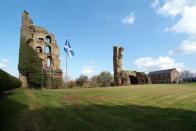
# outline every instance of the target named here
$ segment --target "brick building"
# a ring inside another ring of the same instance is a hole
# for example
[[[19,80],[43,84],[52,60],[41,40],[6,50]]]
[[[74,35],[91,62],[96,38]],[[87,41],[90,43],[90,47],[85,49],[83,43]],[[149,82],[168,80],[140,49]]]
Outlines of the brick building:
[[[182,81],[182,77],[181,77],[179,72],[174,68],[172,69],[162,70],[151,72],[147,75],[150,77],[153,84],[172,83],[181,83]]]

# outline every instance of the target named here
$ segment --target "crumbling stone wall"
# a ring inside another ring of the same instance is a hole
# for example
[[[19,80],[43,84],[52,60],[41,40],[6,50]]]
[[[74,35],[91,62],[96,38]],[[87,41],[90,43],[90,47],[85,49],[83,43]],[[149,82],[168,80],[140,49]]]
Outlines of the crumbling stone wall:
[[[114,83],[116,86],[120,86],[121,84],[121,76],[122,66],[122,62],[123,52],[124,48],[116,46],[114,46],[113,49],[113,60],[114,74]]]
[[[140,84],[151,84],[152,83],[150,78],[146,73],[142,72],[136,72],[136,77],[139,85]]]
[[[114,46],[113,49],[113,60],[114,76],[114,82],[115,86],[128,86],[132,84],[151,84],[151,79],[143,72],[139,72],[128,70],[130,71],[122,70],[122,62],[123,52],[124,48],[122,47]]]
[[[45,29],[34,25],[32,20],[31,20],[28,12],[24,11],[23,11],[22,15],[22,19],[21,36],[25,37],[27,41],[27,44],[32,47],[37,51],[39,57],[42,62],[43,65],[47,65],[48,61],[49,60],[50,60],[50,64],[49,66],[54,68],[55,70],[59,70],[58,71],[54,77],[58,77],[58,78],[62,79],[62,71],[60,68],[60,67],[59,49],[56,42],[55,37],[53,34],[47,32],[47,30]],[[27,87],[27,81],[26,76],[24,76],[21,72],[19,77],[22,82],[22,87]],[[46,52],[46,48],[49,48],[49,52]]]

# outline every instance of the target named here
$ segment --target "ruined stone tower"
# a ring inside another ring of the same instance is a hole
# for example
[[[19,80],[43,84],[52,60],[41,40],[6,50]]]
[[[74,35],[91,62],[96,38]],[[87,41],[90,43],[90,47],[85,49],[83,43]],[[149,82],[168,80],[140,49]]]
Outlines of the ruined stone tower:
[[[120,86],[121,84],[121,78],[120,74],[122,70],[122,62],[123,52],[124,48],[116,46],[114,46],[113,49],[113,60],[114,74],[114,82],[115,86]]]
[[[139,72],[128,70],[130,71],[122,70],[122,60],[124,48],[122,47],[114,46],[113,49],[113,60],[114,76],[114,82],[115,86],[128,86],[132,84],[149,84],[151,83],[151,79],[143,72]]]
[[[49,63],[48,67],[49,66],[52,67],[56,70],[58,70],[58,72],[52,77],[57,77],[61,79],[62,79],[62,71],[60,68],[60,67],[59,48],[58,48],[54,35],[50,33],[48,33],[46,29],[39,27],[34,25],[32,20],[31,20],[28,12],[24,11],[23,11],[22,15],[22,19],[21,36],[25,37],[27,41],[27,44],[37,51],[39,57],[42,62],[43,65],[47,65]],[[19,77],[22,82],[22,86],[24,87],[27,87],[27,81],[26,76],[25,76],[21,73],[20,72]]]

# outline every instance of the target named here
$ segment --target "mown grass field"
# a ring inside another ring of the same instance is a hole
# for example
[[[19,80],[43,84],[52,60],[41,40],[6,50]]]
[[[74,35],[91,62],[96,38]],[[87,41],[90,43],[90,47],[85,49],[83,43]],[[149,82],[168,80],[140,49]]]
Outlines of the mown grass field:
[[[124,131],[128,130],[155,131],[173,131],[177,130],[186,131],[196,131],[196,83],[189,84],[180,84],[172,85],[174,84],[152,85],[141,85],[126,87],[95,88],[81,89],[68,89],[64,90],[60,89],[54,90],[47,90],[23,89],[25,88],[16,89],[0,96],[0,130],[7,130],[14,131],[18,130],[33,131],[45,131],[49,130],[54,131],[72,131],[76,130],[81,131],[86,131],[90,130],[95,131]]]

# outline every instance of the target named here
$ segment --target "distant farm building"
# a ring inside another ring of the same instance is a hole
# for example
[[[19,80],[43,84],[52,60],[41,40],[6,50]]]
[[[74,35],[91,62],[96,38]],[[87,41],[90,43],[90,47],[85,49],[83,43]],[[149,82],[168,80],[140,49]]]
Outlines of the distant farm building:
[[[172,69],[162,70],[151,72],[147,75],[150,77],[153,84],[160,84],[175,83],[182,83],[183,80],[179,72],[174,68]]]

